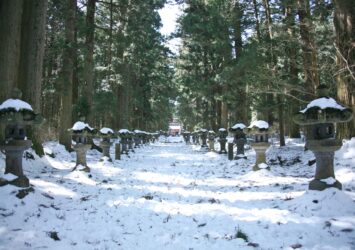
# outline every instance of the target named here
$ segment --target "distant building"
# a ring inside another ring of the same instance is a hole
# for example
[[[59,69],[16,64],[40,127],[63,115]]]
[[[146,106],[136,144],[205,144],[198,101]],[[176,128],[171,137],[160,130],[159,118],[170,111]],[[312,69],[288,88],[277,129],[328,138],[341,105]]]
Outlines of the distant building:
[[[181,132],[182,127],[180,122],[176,119],[173,119],[173,121],[169,123],[169,135],[173,135],[174,136],[180,134]]]

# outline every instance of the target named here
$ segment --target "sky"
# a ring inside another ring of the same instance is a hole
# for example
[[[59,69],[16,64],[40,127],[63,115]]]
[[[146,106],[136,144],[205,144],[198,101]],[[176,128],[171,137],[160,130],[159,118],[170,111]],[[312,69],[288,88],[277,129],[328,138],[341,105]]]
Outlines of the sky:
[[[160,30],[163,35],[167,36],[174,32],[177,24],[176,25],[177,18],[181,15],[182,11],[182,7],[180,5],[174,4],[166,4],[165,7],[160,10],[159,13],[161,17],[163,26]],[[168,43],[168,47],[175,53],[179,52],[178,51],[178,47],[180,43],[180,39],[170,39]]]

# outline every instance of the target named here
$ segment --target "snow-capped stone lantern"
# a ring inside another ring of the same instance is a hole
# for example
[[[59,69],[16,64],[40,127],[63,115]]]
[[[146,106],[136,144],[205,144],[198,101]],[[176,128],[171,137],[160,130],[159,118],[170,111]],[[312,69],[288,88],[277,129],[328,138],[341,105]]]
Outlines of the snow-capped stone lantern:
[[[251,145],[254,149],[256,152],[256,162],[253,168],[253,170],[259,170],[264,168],[268,168],[267,164],[266,163],[266,156],[265,152],[269,146],[268,140],[269,134],[269,125],[266,121],[260,120],[259,120],[252,122],[247,128],[247,134],[251,137],[252,141],[251,140]]]
[[[228,135],[228,131],[224,128],[220,128],[218,131],[218,135],[219,139],[218,140],[220,144],[220,149],[219,154],[227,154],[226,145],[227,139],[226,139]]]
[[[246,135],[244,132],[245,127],[246,129],[246,125],[242,123],[237,123],[228,130],[233,134],[234,138],[233,142],[237,147],[237,151],[235,157],[233,158],[237,160],[239,159],[246,158],[244,152],[244,146],[246,142]]]
[[[112,160],[110,156],[110,148],[112,144],[110,140],[114,135],[114,131],[110,128],[109,128],[104,127],[100,129],[100,135],[102,139],[101,143],[100,141],[100,146],[102,149],[102,158],[103,158],[107,157],[109,161],[113,161]]]
[[[185,142],[186,144],[190,144],[190,139],[191,133],[188,131],[184,131],[182,134]]]
[[[74,140],[75,144],[72,145],[72,147],[76,153],[76,165],[73,170],[74,170],[78,169],[86,172],[90,172],[90,168],[87,166],[86,155],[88,150],[91,149],[91,144],[89,141],[89,137],[94,135],[96,132],[96,130],[88,125],[89,124],[79,121],[73,125],[73,127],[68,131],[70,131],[72,135],[72,139]]]
[[[208,139],[209,149],[210,151],[214,151],[215,149],[214,150],[214,145],[216,134],[213,130],[209,130],[211,131],[208,131]]]
[[[137,130],[132,131],[134,132],[134,148],[139,148],[141,143],[141,131],[136,129]]]
[[[191,136],[192,134],[192,141],[194,145],[198,144],[198,133],[199,132],[196,131],[192,132]]]
[[[152,143],[154,143],[158,140],[159,136],[159,134],[155,132],[153,133],[151,133],[151,139]]]
[[[127,136],[128,149],[129,151],[134,152],[133,146],[134,142],[134,132],[130,131],[128,131]]]
[[[334,168],[334,152],[338,150],[342,145],[342,141],[335,138],[335,134],[334,123],[347,122],[352,119],[352,114],[351,110],[339,104],[332,98],[327,95],[327,90],[324,85],[320,85],[317,90],[318,98],[310,102],[305,109],[298,112],[294,117],[295,123],[305,126],[309,126],[306,137],[306,147],[314,153],[316,160],[316,171],[314,179],[309,184],[309,189],[322,191],[323,190],[330,187],[335,187],[339,189],[343,189],[341,183],[335,179]]]
[[[201,148],[205,148],[209,147],[207,145],[207,137],[208,131],[205,129],[200,129],[199,132],[199,136],[201,140]]]
[[[120,129],[118,132],[119,136],[121,140],[122,149],[121,151],[123,154],[127,154],[128,156],[128,139],[130,131],[126,129]]]
[[[5,128],[5,140],[0,142],[0,149],[5,151],[6,158],[5,175],[9,174],[14,175],[13,178],[0,180],[1,186],[3,185],[10,184],[21,187],[29,187],[29,179],[24,175],[23,171],[22,162],[23,152],[31,147],[33,141],[26,139],[26,126],[39,124],[44,120],[39,114],[35,114],[30,104],[20,100],[22,94],[20,90],[16,89],[12,93],[12,98],[5,101],[0,105],[0,126]]]

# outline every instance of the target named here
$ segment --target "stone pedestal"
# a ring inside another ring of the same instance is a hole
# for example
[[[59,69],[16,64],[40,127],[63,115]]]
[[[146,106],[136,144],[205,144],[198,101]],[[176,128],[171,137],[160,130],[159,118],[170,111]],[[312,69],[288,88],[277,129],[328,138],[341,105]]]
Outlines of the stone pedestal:
[[[10,173],[14,175],[18,176],[18,178],[8,183],[19,187],[29,187],[29,179],[23,174],[23,170],[22,163],[23,153],[26,149],[30,148],[32,144],[32,140],[12,140],[5,144],[0,145],[0,149],[5,151],[6,157],[6,161],[5,174]]]
[[[219,154],[227,154],[226,145],[227,139],[225,138],[221,138],[218,140],[220,144],[220,149]]]
[[[84,168],[79,170],[81,170],[86,172],[90,172],[90,168],[87,166],[86,155],[87,151],[91,148],[91,145],[89,144],[85,144],[79,143],[73,146],[74,151],[76,151],[76,165],[74,169],[72,170],[76,170],[79,165],[83,166]]]
[[[120,143],[116,143],[115,146],[115,158],[116,160],[120,160],[121,158],[121,147]]]
[[[265,153],[269,145],[267,142],[259,142],[257,143],[252,143],[251,145],[254,149],[256,153],[256,162],[253,168],[254,171],[260,170],[259,165],[259,164],[264,163],[266,164],[266,155]]]
[[[316,160],[316,171],[314,179],[310,182],[309,187],[310,190],[317,190],[321,191],[332,186],[341,190],[343,185],[337,180],[333,184],[328,184],[322,180],[332,177],[335,179],[334,168],[334,152],[340,148],[342,144],[341,140],[335,139],[325,139],[323,140],[308,140],[307,145],[308,149],[314,153]]]
[[[102,157],[108,157],[109,161],[113,161],[112,160],[110,156],[110,148],[112,144],[113,143],[111,143],[107,141],[102,141],[100,142],[100,146],[102,149]]]
[[[233,148],[234,144],[229,142],[228,145],[228,158],[229,160],[233,160]]]
[[[132,152],[135,152],[133,148],[133,139],[129,139],[128,142],[128,150]]]
[[[215,151],[214,146],[214,140],[210,140],[208,141],[209,145],[209,150],[211,151]]]
[[[201,135],[200,139],[201,137],[201,148],[207,148],[208,147],[207,144],[207,135]]]
[[[128,147],[128,143],[127,139],[123,138],[121,141],[122,148],[121,153],[124,154],[128,155],[129,153]]]
[[[140,146],[140,137],[139,139],[138,135],[135,135],[134,140],[134,145],[135,143],[134,148],[139,148]]]
[[[246,142],[246,139],[242,138],[238,138],[240,139],[236,139],[235,144],[236,142],[237,150],[235,158],[236,160],[244,158],[245,160],[246,158],[244,150],[244,146]]]

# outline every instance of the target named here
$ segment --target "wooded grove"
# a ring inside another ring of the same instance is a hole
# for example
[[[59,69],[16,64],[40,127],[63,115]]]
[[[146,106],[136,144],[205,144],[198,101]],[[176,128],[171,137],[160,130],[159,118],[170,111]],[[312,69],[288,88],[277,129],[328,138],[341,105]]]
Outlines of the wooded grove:
[[[71,140],[66,130],[77,120],[85,121],[94,127],[106,127],[150,130],[167,129],[168,121],[177,116],[188,131],[198,127],[216,130],[221,127],[227,128],[238,122],[248,123],[255,118],[266,120],[280,132],[281,143],[284,136],[300,137],[300,129],[292,120],[292,115],[316,97],[316,88],[322,84],[327,85],[330,95],[355,112],[355,4],[353,0],[252,0],[169,0],[1,0],[0,8],[0,103],[10,97],[11,90],[16,87],[22,91],[24,100],[30,103],[36,112],[41,113],[46,120],[40,131],[33,131],[37,140],[57,139],[69,149]],[[176,31],[168,38],[160,33],[162,23],[158,11],[168,3],[181,5],[183,12],[179,18]],[[338,137],[347,138],[355,136],[355,119],[337,127]],[[181,43],[178,53],[172,53],[166,42],[172,38],[179,38]]]

